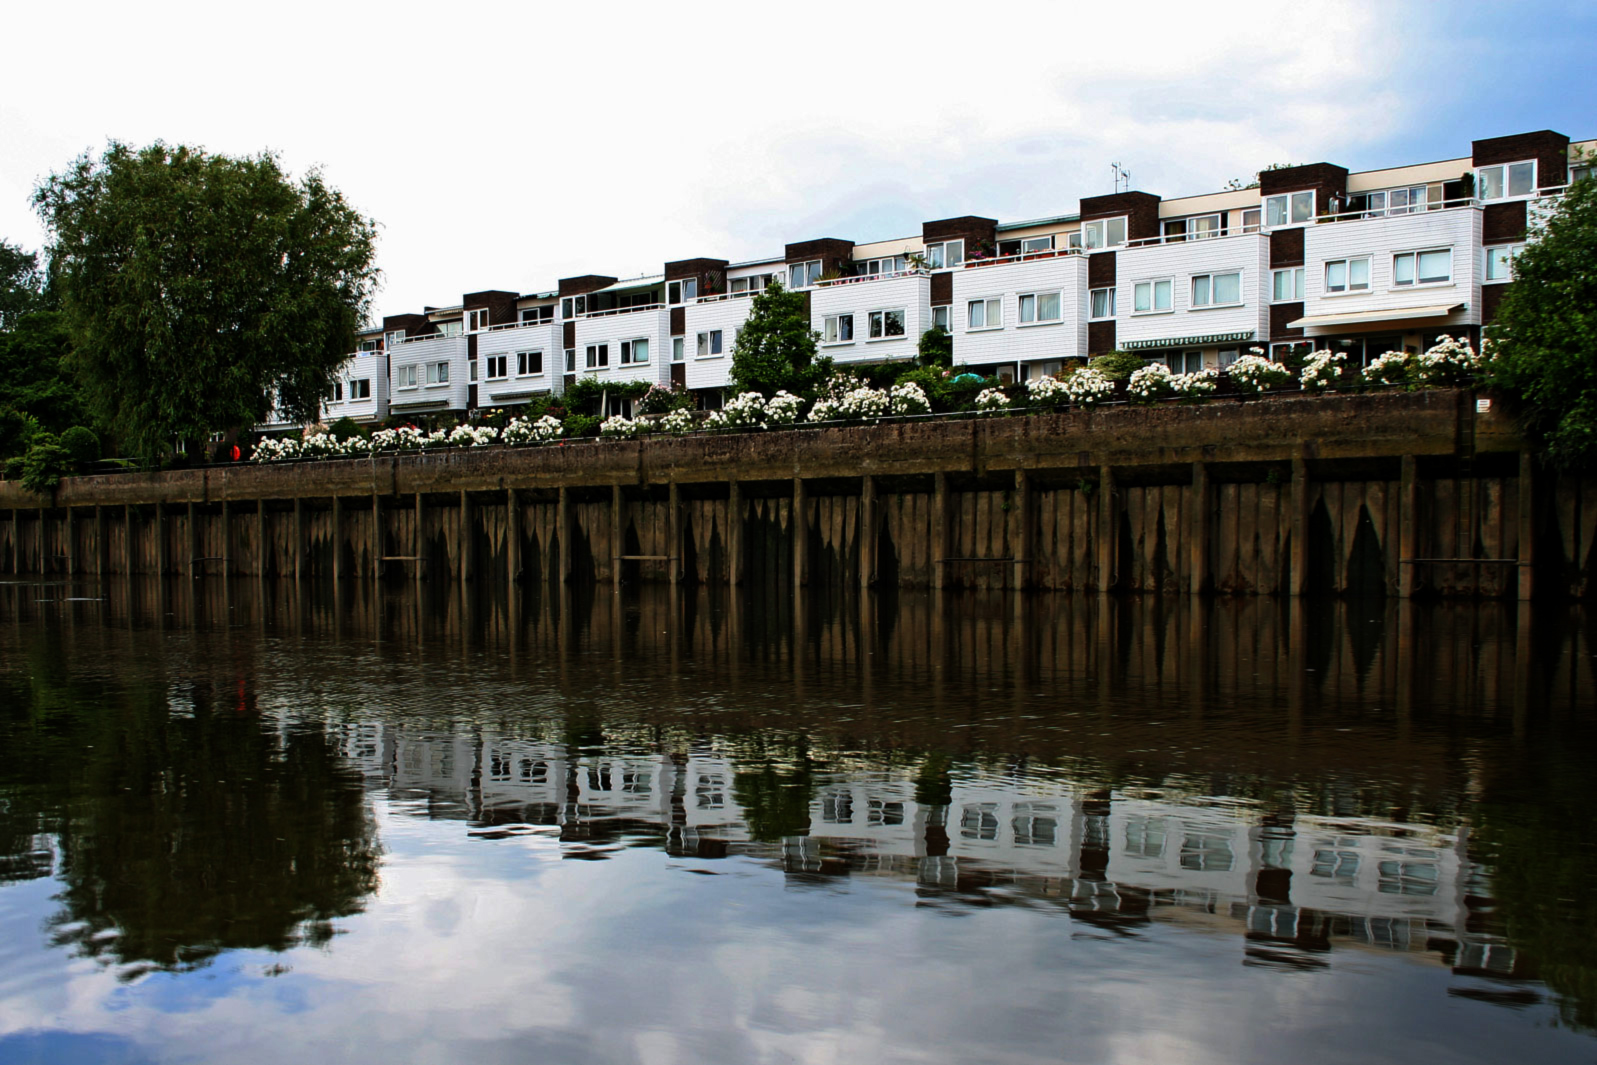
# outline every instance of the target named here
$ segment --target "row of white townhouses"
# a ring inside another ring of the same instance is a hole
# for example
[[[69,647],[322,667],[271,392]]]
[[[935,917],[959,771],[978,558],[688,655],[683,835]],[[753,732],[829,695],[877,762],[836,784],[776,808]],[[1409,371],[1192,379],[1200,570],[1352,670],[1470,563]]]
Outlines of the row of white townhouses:
[[[952,334],[955,364],[1018,381],[1055,372],[1063,362],[1119,349],[1135,351],[1179,370],[1224,366],[1254,345],[1282,356],[1295,346],[1336,347],[1357,364],[1389,350],[1427,346],[1438,333],[1479,339],[1513,277],[1513,257],[1568,183],[1588,175],[1594,141],[1573,143],[1562,133],[1541,131],[1474,141],[1469,156],[1358,173],[1324,162],[1262,171],[1255,187],[1170,199],[1138,190],[1083,198],[1076,214],[1010,223],[973,215],[926,222],[917,235],[862,244],[836,237],[802,240],[755,262],[694,258],[665,263],[657,274],[623,280],[599,274],[563,278],[548,292],[485,291],[466,294],[457,305],[390,316],[363,334],[325,407],[324,418],[366,420],[520,405],[543,393],[558,393],[582,376],[683,386],[714,407],[728,385],[732,348],[755,295],[774,279],[806,294],[821,351],[841,365],[912,359],[921,334],[937,325]]]

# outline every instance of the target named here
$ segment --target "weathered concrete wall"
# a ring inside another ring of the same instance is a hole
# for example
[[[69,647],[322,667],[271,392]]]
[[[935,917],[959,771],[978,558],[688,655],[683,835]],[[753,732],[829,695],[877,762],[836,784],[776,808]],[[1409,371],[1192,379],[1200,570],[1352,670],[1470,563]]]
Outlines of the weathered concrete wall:
[[[351,579],[377,576],[536,582],[673,581],[791,586],[1016,587],[1153,593],[1530,595],[1531,590],[1584,596],[1597,532],[1597,484],[1536,474],[1507,418],[1477,411],[1473,392],[1425,391],[1103,410],[1050,416],[896,423],[866,427],[382,456],[374,459],[68,479],[50,501],[0,481],[0,570],[22,573],[184,573]]]

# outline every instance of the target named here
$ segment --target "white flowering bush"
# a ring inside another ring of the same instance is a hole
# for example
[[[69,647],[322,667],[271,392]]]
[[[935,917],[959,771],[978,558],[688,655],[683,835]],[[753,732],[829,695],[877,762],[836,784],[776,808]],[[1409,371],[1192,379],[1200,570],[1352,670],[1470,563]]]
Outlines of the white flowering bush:
[[[1200,400],[1214,394],[1217,389],[1217,370],[1205,369],[1170,376],[1169,385],[1174,395],[1190,401]]]
[[[1127,390],[1128,397],[1135,402],[1150,403],[1175,393],[1172,381],[1173,376],[1167,365],[1161,362],[1151,362],[1140,369],[1133,372],[1129,378]]]
[[[1099,370],[1088,367],[1079,369],[1063,382],[1065,393],[1072,404],[1088,407],[1093,406],[1112,397],[1114,387],[1113,382]]]
[[[627,418],[621,415],[615,415],[606,419],[600,426],[600,437],[607,439],[633,439],[647,431],[647,423]]]
[[[1322,391],[1328,389],[1338,382],[1346,359],[1345,353],[1328,349],[1321,349],[1313,352],[1308,356],[1300,376],[1300,381],[1305,391]]]
[[[1030,380],[1026,383],[1028,402],[1031,406],[1051,408],[1070,401],[1069,390],[1065,382],[1054,376],[1044,376]]]
[[[840,401],[824,398],[816,400],[806,419],[811,422],[822,422],[839,420],[841,416],[839,412]]]
[[[684,408],[678,408],[668,413],[656,424],[660,431],[675,434],[682,434],[693,430],[695,426],[695,420],[692,411]]]
[[[300,457],[300,441],[291,437],[268,437],[259,441],[253,450],[252,462],[263,463],[289,461]]]
[[[500,435],[504,443],[514,445],[541,444],[556,439],[563,434],[564,428],[561,422],[551,415],[546,414],[536,420],[525,417],[519,417],[510,421]]]
[[[780,390],[765,402],[764,421],[765,426],[788,426],[797,422],[803,407],[803,399],[784,390]]]
[[[370,443],[375,451],[405,450],[418,450],[428,446],[429,437],[414,426],[405,425],[397,428],[379,430],[373,433]]]
[[[1454,338],[1445,334],[1440,336],[1437,343],[1417,357],[1416,375],[1420,383],[1432,385],[1454,385],[1464,383],[1482,369],[1484,361],[1467,340]]]
[[[764,419],[766,406],[764,398],[760,393],[751,391],[741,394],[726,402],[722,409],[711,412],[706,421],[707,427],[714,430],[752,428],[761,425]]]
[[[876,419],[887,416],[892,410],[892,401],[889,393],[855,383],[857,385],[837,399],[825,398],[817,401],[810,413],[808,420],[814,422],[835,420],[856,421]]]
[[[920,384],[912,381],[899,383],[892,388],[889,397],[891,412],[895,415],[919,415],[930,414],[931,404]]]
[[[993,388],[988,388],[976,395],[975,406],[978,412],[985,415],[995,415],[1004,413],[1010,408],[1011,402],[1009,398],[1003,391]]]
[[[1392,385],[1407,384],[1415,375],[1415,357],[1404,351],[1389,351],[1372,360],[1365,368],[1364,377],[1367,382]]]
[[[1291,375],[1284,365],[1264,357],[1262,348],[1251,348],[1249,354],[1243,355],[1228,367],[1227,371],[1234,387],[1240,392],[1257,393],[1279,385],[1290,379]]]
[[[446,438],[449,446],[462,447],[474,447],[489,446],[499,442],[499,432],[490,426],[462,424],[450,431]]]

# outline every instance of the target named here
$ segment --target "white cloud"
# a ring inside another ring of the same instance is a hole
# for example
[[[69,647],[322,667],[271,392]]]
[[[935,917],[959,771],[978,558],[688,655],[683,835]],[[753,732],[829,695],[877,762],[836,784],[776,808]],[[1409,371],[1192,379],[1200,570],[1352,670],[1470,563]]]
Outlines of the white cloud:
[[[1419,121],[1421,71],[1404,61],[1405,42],[1427,33],[1428,9],[1408,9],[1400,25],[1374,3],[1333,4],[1285,27],[1280,3],[1234,4],[1220,18],[1194,5],[903,4],[537,6],[496,2],[452,9],[412,3],[367,8],[300,1],[218,17],[214,4],[90,5],[75,10],[70,61],[56,48],[16,54],[8,80],[34,89],[0,107],[0,234],[36,246],[43,238],[25,197],[36,179],[111,135],[140,144],[161,137],[237,154],[272,147],[297,171],[318,163],[357,206],[383,223],[379,259],[388,276],[378,310],[396,313],[486,287],[541,289],[572,273],[648,273],[668,259],[704,255],[743,259],[780,251],[782,243],[828,234],[866,241],[914,232],[924,219],[971,212],[1011,219],[1070,212],[1080,196],[1110,191],[1109,162],[1128,165],[1137,186],[1169,196],[1206,191],[1271,161],[1340,160]],[[17,39],[49,40],[59,15],[38,7],[9,15]]]

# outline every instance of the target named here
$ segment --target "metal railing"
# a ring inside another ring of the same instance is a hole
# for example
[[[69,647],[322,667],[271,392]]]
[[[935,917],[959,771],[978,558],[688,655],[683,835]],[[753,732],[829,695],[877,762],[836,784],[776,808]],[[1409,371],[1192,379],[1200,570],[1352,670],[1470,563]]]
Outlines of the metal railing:
[[[1207,241],[1247,235],[1256,235],[1263,232],[1263,226],[1256,224],[1251,224],[1224,231],[1189,233],[1166,233],[1155,237],[1139,238],[1127,241],[1124,247],[1134,248],[1182,243],[1201,243]]]
[[[607,309],[594,311],[589,311],[573,316],[577,319],[585,319],[611,317],[625,314],[650,311],[666,310],[666,304],[656,302],[651,304]]]
[[[917,276],[930,276],[930,268],[911,267],[901,270],[819,280],[815,283],[814,288],[824,288]]]
[[[1087,250],[1113,250],[1111,249],[1094,249],[1066,248],[1064,249],[1050,249],[1041,251],[1023,252],[1005,256],[982,258],[966,258],[962,268],[966,269],[1023,262],[1084,255]]]

